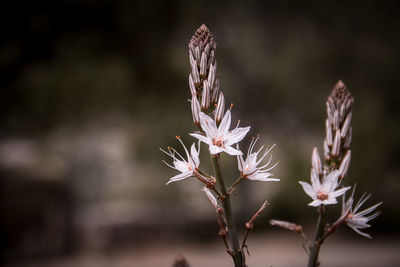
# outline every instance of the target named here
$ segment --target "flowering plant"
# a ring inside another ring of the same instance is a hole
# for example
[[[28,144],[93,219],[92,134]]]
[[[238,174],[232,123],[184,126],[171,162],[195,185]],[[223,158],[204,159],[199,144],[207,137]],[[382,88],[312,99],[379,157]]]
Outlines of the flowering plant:
[[[239,123],[231,130],[232,105],[225,112],[225,98],[219,87],[220,79],[217,73],[216,52],[216,44],[210,30],[203,24],[195,33],[189,43],[189,58],[191,69],[189,76],[189,83],[192,118],[197,130],[188,134],[196,139],[198,143],[193,143],[189,151],[179,136],[176,137],[183,147],[185,152],[184,157],[172,147],[161,151],[172,158],[172,164],[165,162],[166,165],[178,171],[178,174],[169,179],[168,184],[191,177],[196,177],[204,184],[203,191],[215,210],[219,231],[219,236],[223,239],[227,252],[231,256],[236,267],[246,267],[246,260],[244,250],[249,232],[254,226],[254,222],[268,204],[266,200],[261,206],[245,224],[245,234],[241,243],[238,236],[230,199],[232,194],[243,180],[270,181],[279,181],[278,177],[273,179],[271,171],[277,163],[270,166],[272,160],[271,151],[274,145],[269,148],[262,145],[258,150],[254,150],[259,137],[252,139],[246,155],[241,150],[239,144],[246,137],[251,127],[239,127]],[[326,133],[323,145],[324,151],[324,163],[322,163],[317,147],[313,149],[311,160],[311,184],[301,181],[299,182],[305,192],[312,200],[308,205],[316,208],[319,214],[314,239],[310,242],[303,231],[303,227],[294,223],[280,220],[270,220],[270,224],[278,226],[299,233],[306,243],[306,250],[309,255],[308,266],[317,266],[319,250],[324,240],[338,228],[344,222],[356,232],[367,237],[371,236],[359,230],[370,227],[368,222],[378,216],[379,212],[366,216],[377,208],[381,203],[361,211],[358,210],[370,196],[363,195],[353,209],[355,185],[350,197],[346,202],[345,195],[351,186],[340,186],[346,176],[350,165],[351,153],[350,146],[352,135],[352,129],[351,125],[353,98],[343,81],[339,81],[334,87],[326,103],[327,111],[327,118],[325,123]],[[237,158],[239,177],[231,186],[227,187],[221,171],[221,152]],[[326,206],[337,204],[338,196],[342,196],[342,211],[337,221],[331,225],[325,223]],[[207,144],[213,170],[213,174],[208,174],[203,171],[199,159],[201,143]]]

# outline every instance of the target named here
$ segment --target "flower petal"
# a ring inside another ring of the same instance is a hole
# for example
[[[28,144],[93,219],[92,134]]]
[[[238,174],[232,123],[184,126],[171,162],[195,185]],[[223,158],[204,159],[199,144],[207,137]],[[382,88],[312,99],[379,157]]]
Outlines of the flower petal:
[[[312,186],[309,184],[305,182],[301,181],[298,182],[302,185],[303,189],[307,195],[308,195],[312,198],[315,199],[316,197],[316,192],[314,192]]]

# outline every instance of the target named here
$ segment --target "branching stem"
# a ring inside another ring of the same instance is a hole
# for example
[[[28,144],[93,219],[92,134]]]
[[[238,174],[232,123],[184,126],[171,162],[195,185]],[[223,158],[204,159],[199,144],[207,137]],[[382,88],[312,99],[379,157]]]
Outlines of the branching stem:
[[[236,229],[233,218],[232,210],[230,201],[230,197],[228,193],[223,180],[221,171],[220,167],[219,154],[217,155],[212,155],[211,158],[212,164],[214,171],[215,176],[218,186],[219,184],[221,194],[224,196],[221,200],[223,207],[228,231],[228,235],[230,243],[230,247],[232,248],[232,256],[235,266],[236,267],[241,267],[245,266],[244,259],[242,252],[239,246],[239,242]]]
[[[325,229],[325,224],[326,218],[325,213],[325,209],[323,205],[322,205],[318,208],[319,214],[316,229],[314,240],[312,244],[312,247],[309,256],[308,267],[317,267],[318,265],[318,256],[320,248],[322,243],[321,241],[324,235]]]

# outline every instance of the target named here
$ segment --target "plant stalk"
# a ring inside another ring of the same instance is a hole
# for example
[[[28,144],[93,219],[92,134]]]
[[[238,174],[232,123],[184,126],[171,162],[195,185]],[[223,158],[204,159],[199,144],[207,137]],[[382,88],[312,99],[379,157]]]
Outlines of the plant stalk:
[[[323,205],[322,204],[318,210],[319,214],[316,229],[314,240],[312,244],[312,248],[310,252],[308,264],[308,267],[317,267],[318,265],[318,256],[320,248],[322,244],[322,238],[324,234],[325,229],[324,228],[326,221],[325,210]]]
[[[233,251],[231,255],[234,261],[235,267],[241,267],[245,266],[244,259],[242,252],[239,246],[239,242],[236,229],[234,222],[231,205],[230,201],[230,197],[225,186],[222,176],[219,159],[219,155],[212,155],[211,158],[214,171],[215,177],[220,188],[221,193],[223,197],[221,199],[224,211],[227,226],[228,230],[228,235],[231,247]]]

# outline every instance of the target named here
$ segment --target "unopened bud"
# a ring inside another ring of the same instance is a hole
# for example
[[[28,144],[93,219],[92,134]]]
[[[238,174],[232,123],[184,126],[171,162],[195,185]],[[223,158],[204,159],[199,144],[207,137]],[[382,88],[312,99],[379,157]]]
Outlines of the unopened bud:
[[[313,150],[312,155],[312,166],[316,173],[318,177],[322,177],[320,176],[324,173],[322,173],[322,166],[320,157],[318,151],[317,147],[316,146]]]
[[[340,165],[339,170],[339,178],[340,180],[344,178],[347,174],[349,169],[351,158],[351,150],[348,150]]]
[[[192,74],[190,74],[189,77],[189,84],[190,90],[192,95],[196,96],[197,94],[196,88],[192,77]]]
[[[215,54],[214,50],[212,50],[210,51],[209,60],[209,65],[213,64],[214,65],[216,63],[215,58]]]
[[[216,62],[215,64],[211,64],[209,68],[209,74],[207,79],[210,86],[210,88],[214,88],[214,85],[216,77]]]
[[[327,143],[328,146],[331,147],[333,143],[332,132],[331,124],[328,118],[326,121],[326,139],[325,139]]]
[[[200,48],[198,45],[196,48],[195,46],[194,53],[194,57],[196,61],[197,65],[199,65],[200,61]]]
[[[350,125],[350,128],[347,135],[346,134],[346,139],[344,144],[344,148],[348,149],[350,146],[350,145],[352,138],[352,128]]]
[[[196,96],[197,95],[192,95],[191,105],[192,113],[193,120],[196,126],[200,127],[200,105]]]
[[[350,113],[349,113],[346,118],[343,124],[341,132],[341,136],[342,138],[346,138],[346,136],[348,132],[350,127],[352,114]]]
[[[208,110],[210,106],[210,88],[209,84],[207,80],[204,80],[203,83],[203,89],[201,103],[201,109],[204,111]]]
[[[225,102],[224,96],[222,92],[220,92],[216,109],[215,114],[215,120],[217,124],[218,125],[219,125],[222,119],[224,114]]]
[[[200,80],[199,71],[197,66],[193,67],[192,68],[192,78],[195,85],[196,85],[200,84]]]
[[[193,51],[190,50],[189,53],[189,57],[191,68],[197,68],[197,64],[195,58],[194,60]]]
[[[340,129],[337,129],[336,132],[334,140],[332,147],[332,149],[331,153],[333,157],[335,157],[339,156],[340,150],[340,143],[341,145],[340,141],[341,141]]]
[[[219,78],[216,78],[215,82],[213,87],[210,87],[211,91],[211,105],[213,105],[217,103],[219,95]]]
[[[217,210],[218,210],[219,206],[218,207],[218,202],[214,195],[212,193],[210,189],[206,187],[205,186],[202,190],[206,195],[213,207]]]
[[[339,111],[337,110],[334,111],[333,122],[333,130],[337,130],[339,127]]]
[[[328,100],[326,103],[326,105],[328,120],[331,122],[333,122],[333,114],[331,106]]]
[[[340,107],[339,114],[340,123],[341,121],[342,123],[344,119],[346,114],[345,113],[346,107],[345,103],[342,103]]]
[[[205,52],[203,52],[201,56],[200,67],[200,76],[203,77],[206,75],[207,65],[207,56]]]
[[[324,140],[323,149],[324,147],[324,157],[326,161],[329,161],[330,159],[330,150],[329,148],[326,140]]]

